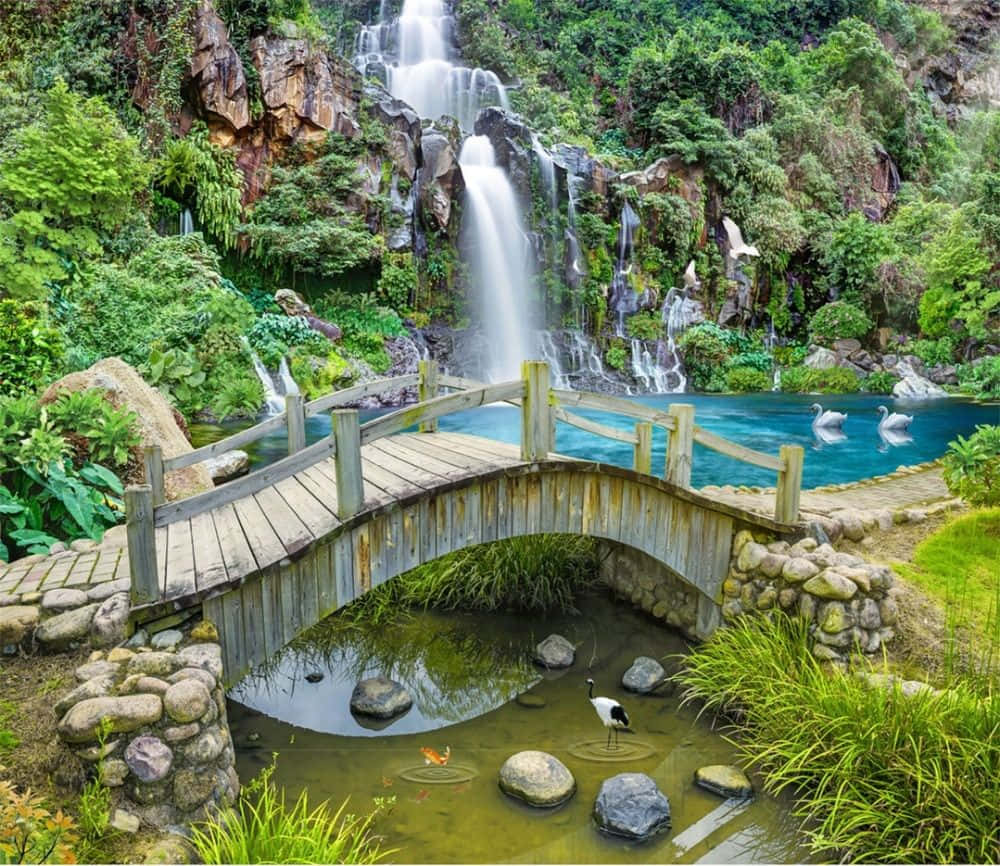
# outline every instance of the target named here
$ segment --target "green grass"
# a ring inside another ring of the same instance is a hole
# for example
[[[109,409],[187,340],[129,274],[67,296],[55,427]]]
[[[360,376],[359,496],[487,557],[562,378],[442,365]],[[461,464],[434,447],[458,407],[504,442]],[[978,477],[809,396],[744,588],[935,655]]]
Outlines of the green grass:
[[[843,862],[960,863],[996,863],[1000,859],[997,832],[1000,797],[1000,696],[979,680],[957,680],[950,691],[907,698],[898,690],[873,689],[854,675],[828,672],[811,654],[806,623],[779,615],[773,620],[748,616],[721,630],[687,657],[675,679],[684,687],[683,700],[701,702],[706,710],[741,720],[732,737],[744,763],[763,772],[765,788],[774,794],[786,789],[797,797],[795,809],[814,852]]]
[[[344,610],[345,617],[370,623],[387,622],[410,607],[471,610],[572,611],[576,593],[594,583],[597,574],[596,549],[592,539],[580,536],[550,534],[510,539],[468,548],[433,561],[410,571],[368,593]]]
[[[10,730],[6,727],[13,719],[17,709],[16,705],[10,701],[4,700],[0,700],[0,755],[13,750],[20,744],[20,739]]]
[[[194,827],[192,840],[202,862],[222,864],[295,863],[376,863],[396,851],[382,849],[380,839],[373,832],[374,821],[387,804],[377,803],[374,811],[363,817],[345,814],[346,801],[332,814],[325,802],[310,809],[306,790],[290,805],[283,791],[270,780],[276,765],[272,762],[243,792],[236,808],[225,810],[216,820]]]
[[[949,629],[968,629],[975,635],[982,658],[988,663],[1000,648],[1000,507],[975,511],[951,521],[919,544],[914,552],[912,563],[895,563],[893,567],[903,578],[919,587],[943,605],[946,611]]]

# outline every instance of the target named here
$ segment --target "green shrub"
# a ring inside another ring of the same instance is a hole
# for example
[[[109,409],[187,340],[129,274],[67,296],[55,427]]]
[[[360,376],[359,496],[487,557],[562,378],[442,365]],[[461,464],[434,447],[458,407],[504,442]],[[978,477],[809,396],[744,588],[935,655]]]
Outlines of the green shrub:
[[[683,702],[698,701],[710,712],[740,714],[739,734],[733,738],[743,763],[763,773],[765,790],[774,793],[786,790],[796,797],[795,812],[815,854],[848,862],[891,863],[996,862],[996,804],[1000,799],[1000,752],[994,744],[1000,724],[1000,697],[995,692],[982,695],[961,679],[942,694],[904,695],[900,688],[882,689],[854,676],[831,674],[811,655],[808,623],[779,615],[771,619],[743,616],[682,659],[683,669],[674,677],[684,689]]]
[[[163,351],[154,346],[142,368],[144,376],[149,383],[155,386],[186,416],[190,416],[204,407],[207,396],[201,386],[205,384],[206,374],[193,351],[172,348]]]
[[[660,316],[652,312],[639,312],[629,317],[626,321],[626,331],[629,337],[646,341],[655,341],[661,338],[664,332],[664,327]]]
[[[1000,506],[1000,426],[978,425],[975,433],[966,439],[960,435],[951,444],[943,459],[945,481],[950,491],[973,505],[982,506]]]
[[[772,370],[774,363],[772,356],[768,353],[764,351],[755,351],[751,352],[742,352],[729,358],[728,363],[728,368],[750,368],[767,373]]]
[[[281,358],[289,354],[292,347],[300,346],[317,355],[324,356],[332,349],[332,343],[324,336],[311,328],[304,318],[266,313],[256,319],[246,333],[247,338],[251,346],[258,354],[265,366],[273,370],[279,366]]]
[[[836,301],[824,305],[815,312],[809,322],[809,330],[812,341],[828,346],[838,339],[863,339],[872,329],[873,323],[862,309],[846,301]]]
[[[725,380],[721,374],[730,351],[725,331],[712,323],[699,323],[686,330],[681,336],[677,345],[683,359],[689,382],[694,389],[705,391],[723,389]]]
[[[802,366],[797,366],[781,371],[781,390],[790,393],[852,393],[860,390],[860,380],[852,370],[837,367],[821,370],[817,370]]]
[[[264,401],[263,387],[258,378],[239,378],[227,382],[212,405],[212,412],[220,422],[233,417],[241,418],[255,417],[259,411]]]
[[[34,391],[46,384],[57,375],[63,351],[63,342],[59,332],[49,324],[46,308],[42,303],[24,302],[7,299],[0,301],[0,394],[11,395]]]
[[[597,576],[596,551],[592,538],[550,534],[516,538],[470,547],[414,569],[364,595],[345,612],[353,618],[370,622],[391,618],[410,607],[469,610],[572,611],[576,594],[593,583]]]
[[[236,807],[227,809],[211,820],[193,827],[192,842],[202,862],[225,864],[305,863],[376,863],[395,851],[382,850],[379,837],[373,833],[373,825],[381,810],[377,808],[364,818],[345,813],[346,801],[332,814],[325,801],[310,809],[307,791],[303,790],[293,804],[286,803],[286,793],[271,780],[275,767],[273,761],[243,791]]]
[[[736,392],[750,392],[765,391],[771,389],[772,381],[770,375],[756,368],[743,366],[745,367],[730,367],[726,373],[726,382],[728,390]]]
[[[331,351],[324,357],[312,355],[303,350],[296,349],[292,353],[290,367],[291,372],[302,393],[309,399],[314,399],[349,385],[352,377],[352,370],[345,360],[335,351]]]
[[[809,350],[808,346],[800,344],[791,344],[784,346],[775,346],[773,353],[774,362],[784,367],[791,366],[800,365],[804,359],[808,356]]]
[[[73,434],[86,440],[87,456],[92,461],[117,467],[124,466],[128,461],[131,452],[140,442],[136,414],[128,410],[118,409],[104,398],[104,392],[99,389],[93,388],[85,391],[61,393],[45,410],[55,429],[63,436]]]
[[[619,371],[624,370],[628,362],[628,353],[623,346],[610,346],[605,353],[605,361],[609,367]]]
[[[1000,355],[982,359],[976,364],[968,364],[960,365],[957,369],[960,390],[964,393],[979,397],[981,399],[995,400],[1000,399]]]
[[[417,288],[418,280],[416,267],[411,253],[391,253],[383,256],[381,273],[376,287],[376,291],[380,299],[393,309],[398,311],[407,307]]]
[[[900,381],[899,377],[888,371],[875,371],[868,376],[864,381],[864,390],[870,393],[881,394],[891,394],[894,386]]]
[[[952,363],[956,347],[954,339],[948,336],[944,336],[935,340],[923,339],[913,340],[907,343],[904,348],[906,353],[915,355],[929,366],[943,365]]]

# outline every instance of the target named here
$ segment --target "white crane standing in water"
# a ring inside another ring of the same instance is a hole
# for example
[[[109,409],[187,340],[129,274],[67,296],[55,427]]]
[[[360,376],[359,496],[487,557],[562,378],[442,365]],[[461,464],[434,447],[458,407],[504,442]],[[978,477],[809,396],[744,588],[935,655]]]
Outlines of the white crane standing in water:
[[[618,748],[618,730],[628,728],[629,722],[628,716],[621,704],[610,698],[601,696],[593,697],[594,679],[588,678],[586,682],[589,686],[589,699],[602,722],[608,730],[608,740],[606,748],[610,751],[612,731],[614,731],[615,747]]]

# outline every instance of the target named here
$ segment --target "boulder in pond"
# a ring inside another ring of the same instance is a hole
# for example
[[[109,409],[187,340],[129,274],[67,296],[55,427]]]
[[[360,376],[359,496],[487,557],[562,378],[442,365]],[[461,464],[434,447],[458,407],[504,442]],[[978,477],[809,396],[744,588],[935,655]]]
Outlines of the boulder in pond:
[[[571,666],[575,659],[575,647],[564,637],[557,634],[552,634],[539,643],[535,648],[533,659],[536,663],[548,668],[565,668]]]
[[[631,666],[622,677],[622,686],[630,691],[642,694],[649,693],[666,678],[666,673],[663,667],[653,658],[642,656],[636,658]]]
[[[607,833],[636,840],[644,840],[669,827],[671,820],[670,804],[666,796],[661,792],[653,779],[642,773],[622,773],[605,780],[602,784],[594,804],[593,815],[599,829]]]
[[[360,681],[354,688],[350,703],[351,711],[357,714],[382,719],[392,718],[408,710],[412,705],[412,698],[404,686],[384,676],[380,676]]]
[[[709,765],[695,770],[694,779],[696,785],[724,797],[745,799],[753,796],[753,787],[745,773],[737,767],[729,765]]]
[[[577,789],[574,777],[565,765],[555,757],[542,751],[526,750],[509,757],[502,766],[499,773],[499,786],[503,792],[536,807],[550,807],[559,805],[568,800]]]

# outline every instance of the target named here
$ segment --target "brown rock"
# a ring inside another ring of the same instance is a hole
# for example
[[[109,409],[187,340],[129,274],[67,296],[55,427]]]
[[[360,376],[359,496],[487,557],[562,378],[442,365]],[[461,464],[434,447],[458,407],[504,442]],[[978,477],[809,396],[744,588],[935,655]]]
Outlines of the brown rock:
[[[0,646],[18,644],[33,632],[39,620],[39,608],[32,605],[12,605],[0,608]]]
[[[64,391],[81,391],[96,387],[103,390],[107,399],[117,407],[128,409],[136,413],[142,445],[161,445],[164,458],[175,457],[193,450],[177,423],[171,406],[160,392],[145,382],[136,370],[118,358],[105,358],[84,371],[69,374],[48,387],[40,399],[43,405],[52,402]],[[167,499],[183,498],[201,492],[213,489],[211,477],[203,466],[197,465],[166,473],[165,479]]]
[[[223,124],[233,133],[238,133],[250,124],[248,89],[243,65],[237,52],[229,41],[227,27],[208,0],[204,0],[199,5],[194,27],[194,52],[189,63],[193,92],[202,114],[212,128]]]

